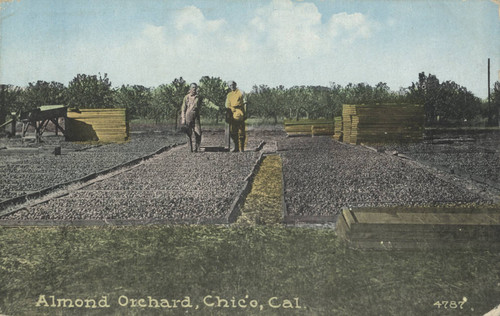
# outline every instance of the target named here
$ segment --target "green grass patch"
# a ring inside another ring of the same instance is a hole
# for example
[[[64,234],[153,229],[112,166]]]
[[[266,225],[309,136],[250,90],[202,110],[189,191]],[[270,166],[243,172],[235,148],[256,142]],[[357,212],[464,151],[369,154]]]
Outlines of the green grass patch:
[[[282,220],[283,203],[282,164],[280,155],[272,155],[264,158],[254,179],[251,191],[246,198],[239,217],[236,223],[241,225],[250,224],[279,224]]]
[[[189,297],[193,307],[187,310],[179,307],[169,309],[170,314],[221,315],[442,315],[481,315],[500,303],[500,254],[477,250],[457,251],[419,251],[411,252],[350,250],[339,241],[332,230],[259,226],[182,226],[159,226],[88,228],[63,227],[53,228],[0,228],[0,314],[13,315],[158,315],[166,313],[167,308],[123,307],[118,304],[118,297],[183,299]],[[72,299],[101,298],[105,296],[110,307],[91,309],[87,308],[35,307],[41,295]],[[209,295],[230,299],[256,300],[263,309],[208,307],[203,304],[203,298]],[[267,303],[271,297],[277,297],[273,304],[284,299],[299,300],[300,309],[271,308]],[[461,301],[465,296],[467,300],[462,309],[439,308],[433,304],[437,301]]]

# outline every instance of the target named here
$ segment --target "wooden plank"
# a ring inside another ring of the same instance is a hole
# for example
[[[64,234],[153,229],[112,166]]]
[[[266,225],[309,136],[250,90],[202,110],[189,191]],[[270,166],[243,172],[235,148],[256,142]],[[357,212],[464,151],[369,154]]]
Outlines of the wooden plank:
[[[285,126],[298,125],[307,125],[316,124],[320,125],[325,124],[333,124],[334,119],[311,119],[305,120],[301,119],[303,120],[285,120],[284,122]]]
[[[401,224],[446,225],[500,225],[500,213],[496,214],[452,213],[384,213],[386,212],[376,213],[355,212],[358,223],[383,224]]]
[[[344,218],[348,227],[351,228],[352,225],[356,223],[357,223],[357,221],[354,217],[350,209],[344,208],[342,211],[343,218]]]
[[[466,213],[489,214],[494,214],[500,212],[500,204],[492,204],[488,205],[460,206],[434,206],[430,207],[414,206],[398,206],[376,207],[359,207],[352,210],[355,212],[364,212],[362,213],[371,212],[377,213],[384,212],[397,212],[401,213],[405,212],[410,213]]]
[[[500,235],[498,227],[489,226],[475,227],[458,227],[460,226],[453,227],[446,225],[419,225],[416,227],[409,225],[395,225],[390,227],[385,227],[385,229],[359,229],[355,226],[349,230],[349,239],[353,241],[366,240],[380,240],[403,241],[409,241],[414,240],[439,242],[446,241],[474,240],[481,241],[500,242]]]
[[[500,205],[487,205],[485,206],[459,207],[400,207],[358,208],[353,210],[343,209],[342,218],[339,218],[338,224],[341,230],[339,235],[356,247],[385,249],[390,241],[392,248],[413,248],[425,245],[439,248],[446,247],[455,248],[470,245],[487,248],[500,245]]]
[[[346,221],[345,216],[344,218],[343,213],[338,219],[335,228],[336,232],[338,236],[344,239],[348,239],[348,236],[349,228]]]
[[[437,242],[419,241],[411,241],[407,242],[401,241],[396,242],[386,241],[358,241],[354,242],[347,242],[353,248],[365,249],[380,250],[402,250],[425,249],[473,249],[481,249],[496,250],[500,249],[500,243],[496,242],[487,243],[483,242],[467,241],[447,242],[435,243]]]

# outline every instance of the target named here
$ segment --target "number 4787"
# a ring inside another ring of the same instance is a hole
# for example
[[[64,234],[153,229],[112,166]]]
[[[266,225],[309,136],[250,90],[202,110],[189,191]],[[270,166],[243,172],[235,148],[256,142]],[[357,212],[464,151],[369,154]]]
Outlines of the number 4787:
[[[460,301],[446,301],[442,300],[444,301],[437,301],[432,305],[437,306],[437,308],[451,309],[455,309],[460,308],[458,309],[463,309],[463,306],[466,302],[466,300]]]

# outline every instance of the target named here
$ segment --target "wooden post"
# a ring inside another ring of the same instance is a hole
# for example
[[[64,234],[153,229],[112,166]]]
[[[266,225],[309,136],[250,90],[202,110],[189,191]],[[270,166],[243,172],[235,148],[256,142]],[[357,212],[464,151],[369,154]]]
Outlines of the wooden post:
[[[490,87],[490,58],[488,58],[488,122],[491,127],[493,124],[493,113],[491,108]]]
[[[230,151],[231,135],[230,136],[231,129],[230,124],[232,117],[232,113],[230,109],[226,107],[225,112],[225,126],[224,143],[224,147],[229,151]]]
[[[225,129],[224,140],[225,144],[224,145],[227,150],[230,151],[230,123],[225,122]]]
[[[51,122],[54,124],[55,128],[55,135],[58,136],[58,131],[59,129],[64,136],[64,130],[59,123],[59,118],[54,118],[56,119],[51,119]],[[64,120],[64,116],[62,119]]]
[[[36,143],[39,143],[41,140],[41,132],[40,132],[42,127],[40,122],[38,121],[36,121],[35,124],[35,133]]]

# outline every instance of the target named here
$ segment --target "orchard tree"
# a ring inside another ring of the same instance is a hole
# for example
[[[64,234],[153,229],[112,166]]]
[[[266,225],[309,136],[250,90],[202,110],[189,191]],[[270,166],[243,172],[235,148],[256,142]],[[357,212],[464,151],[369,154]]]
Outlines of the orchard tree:
[[[310,111],[309,107],[311,94],[311,91],[304,86],[294,86],[286,91],[285,97],[286,99],[286,103],[287,109],[290,114],[290,117],[294,117],[297,121],[301,116],[301,114],[305,114],[306,118],[309,118]]]
[[[175,119],[175,127],[177,130],[178,121],[182,104],[183,98],[187,94],[189,87],[184,79],[182,77],[174,79],[171,84],[164,84],[156,88],[153,92],[152,105],[152,109],[151,113],[152,117],[157,123],[161,120],[167,118],[171,118]]]
[[[173,91],[170,108],[174,109],[175,123],[175,128],[177,131],[182,103],[183,99],[189,90],[189,86],[184,79],[181,77],[173,80],[171,84]]]
[[[166,119],[171,111],[170,107],[171,105],[171,97],[173,93],[173,90],[171,86],[167,84],[164,84],[159,86],[152,91],[152,99],[151,108],[148,113],[147,118],[153,119],[157,125],[161,121]]]
[[[328,87],[320,86],[311,86],[307,87],[309,99],[308,104],[309,111],[310,113],[310,117],[314,119],[322,117],[323,118],[333,118],[334,114],[334,106],[332,97],[330,89]]]
[[[22,90],[21,88],[16,86],[10,85],[0,84],[0,124],[4,123],[6,119],[6,116],[12,112],[18,112],[22,110],[21,94]]]
[[[131,117],[148,117],[151,110],[152,112],[152,100],[153,98],[151,89],[140,85],[122,85],[121,88],[115,90],[113,94],[113,103],[114,107],[121,108],[126,108],[128,112]]]
[[[39,80],[35,83],[29,83],[27,88],[23,90],[21,95],[22,101],[24,105],[25,109],[33,109],[39,107],[43,105],[66,105],[66,100],[65,89],[66,89],[62,83],[51,81],[53,82],[48,82]]]
[[[202,107],[202,115],[207,115],[210,117],[215,116],[217,124],[221,116],[224,116],[225,110],[225,102],[227,94],[227,87],[225,82],[219,77],[215,77],[203,76],[199,82],[200,92],[200,96],[206,100],[207,102],[211,102],[217,106],[218,106],[219,110],[211,109],[207,107]]]
[[[112,96],[113,92],[111,88],[111,83],[106,73],[104,76],[98,75],[92,75],[78,74],[69,84],[66,91],[68,105],[71,107],[94,108],[107,108],[112,107]]]
[[[394,100],[394,94],[392,94],[390,89],[386,82],[380,82],[374,87],[372,96],[374,104],[375,103],[383,103],[390,102]]]
[[[423,104],[426,116],[426,123],[430,125],[455,124],[462,124],[480,114],[481,104],[481,100],[465,88],[452,81],[447,81],[440,83],[436,76],[430,74],[427,76],[423,72],[419,74],[419,81],[408,88],[408,100],[417,104]]]
[[[409,103],[409,99],[408,96],[409,92],[409,88],[407,87],[400,87],[398,91],[394,92],[393,93],[394,101],[400,103]]]
[[[464,87],[459,85],[452,81],[446,81],[441,84],[437,108],[437,113],[443,123],[461,123],[473,119],[476,115],[480,114],[481,101]]]
[[[279,116],[283,116],[284,110],[285,96],[285,88],[281,85],[275,88],[271,88],[266,85],[254,85],[251,92],[247,95],[248,107],[248,116],[257,116],[265,118],[272,118],[275,124],[277,124]]]
[[[434,125],[438,122],[439,108],[439,97],[440,83],[436,76],[431,74],[430,73],[427,77],[424,72],[419,73],[419,78],[418,82],[412,84],[408,89],[408,100],[413,103],[423,105],[426,117],[426,123],[429,125]]]
[[[490,96],[491,101],[490,99],[491,104],[490,105],[490,109],[488,109],[488,112],[492,112],[492,118],[494,122],[496,121],[499,127],[500,125],[500,81],[496,81],[494,85],[493,92]]]
[[[354,104],[364,104],[373,103],[373,89],[369,84],[365,83],[359,83],[353,87],[354,93],[353,92],[354,98]]]
[[[345,102],[344,101],[343,92],[342,94],[343,89],[341,85],[337,84],[333,81],[330,85],[330,100],[332,109],[331,109],[333,116],[341,116],[342,114],[342,107]]]

